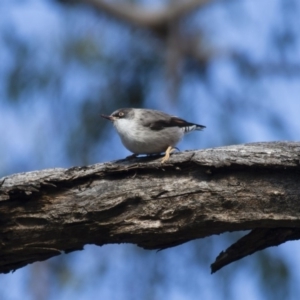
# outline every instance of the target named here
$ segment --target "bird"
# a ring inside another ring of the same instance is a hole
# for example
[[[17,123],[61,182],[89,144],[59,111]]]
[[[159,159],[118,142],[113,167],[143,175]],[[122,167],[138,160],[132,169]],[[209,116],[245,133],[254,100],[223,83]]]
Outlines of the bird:
[[[202,131],[206,126],[186,121],[185,120],[158,110],[137,108],[121,108],[108,115],[101,114],[101,117],[111,121],[120,137],[123,145],[134,154],[128,157],[135,157],[141,154],[145,154],[148,155],[165,153],[165,155],[162,159],[161,163],[165,163],[169,158],[172,152],[178,148],[175,147],[185,134],[197,130]]]

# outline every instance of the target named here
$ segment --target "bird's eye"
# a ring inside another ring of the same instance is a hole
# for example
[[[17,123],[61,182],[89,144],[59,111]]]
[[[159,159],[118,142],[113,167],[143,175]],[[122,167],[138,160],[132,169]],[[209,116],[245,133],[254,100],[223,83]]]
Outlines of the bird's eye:
[[[119,114],[119,117],[123,117],[124,116],[124,112],[119,112],[118,116]]]

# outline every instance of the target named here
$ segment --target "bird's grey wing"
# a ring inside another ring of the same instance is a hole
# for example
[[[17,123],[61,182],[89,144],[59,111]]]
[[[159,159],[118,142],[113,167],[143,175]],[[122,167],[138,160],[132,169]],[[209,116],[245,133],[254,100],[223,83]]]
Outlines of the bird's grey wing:
[[[166,114],[162,112],[158,111],[152,112],[154,111],[150,111],[147,113],[147,117],[143,120],[143,126],[148,127],[152,130],[161,130],[168,127],[183,127],[196,126],[200,128],[205,128],[205,126],[192,123],[186,121],[180,118]]]

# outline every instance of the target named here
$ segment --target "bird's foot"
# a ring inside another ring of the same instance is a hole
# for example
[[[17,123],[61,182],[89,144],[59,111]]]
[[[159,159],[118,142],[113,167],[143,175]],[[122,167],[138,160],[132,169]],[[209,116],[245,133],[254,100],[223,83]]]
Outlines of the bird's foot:
[[[125,158],[127,160],[128,159],[132,159],[137,157],[139,155],[137,154],[133,153],[135,154],[130,155]]]
[[[166,151],[165,154],[165,155],[162,159],[161,163],[165,163],[168,159],[169,161],[170,155],[171,153],[177,149],[178,149],[178,148],[170,146],[169,146]]]

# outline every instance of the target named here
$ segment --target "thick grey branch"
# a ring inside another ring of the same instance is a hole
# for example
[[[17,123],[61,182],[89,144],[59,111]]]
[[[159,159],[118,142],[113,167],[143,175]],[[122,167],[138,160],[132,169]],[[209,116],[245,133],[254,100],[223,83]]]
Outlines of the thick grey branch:
[[[257,251],[262,250],[268,247],[276,246],[287,241],[296,240],[300,239],[300,229],[290,228],[258,228],[253,230],[248,234],[239,240],[231,246],[224,252],[222,251],[211,266],[212,273],[213,273],[232,262],[254,253]]]
[[[12,175],[0,179],[0,272],[8,272],[35,261],[46,259],[61,253],[82,249],[85,244],[132,243],[147,249],[156,249],[167,248],[191,240],[229,231],[250,230],[280,230],[278,237],[271,240],[261,240],[261,234],[253,235],[251,239],[244,237],[233,252],[230,248],[226,251],[226,260],[221,254],[216,261],[221,261],[220,265],[214,265],[216,270],[230,262],[267,247],[297,238],[300,227],[300,187],[299,183],[300,165],[300,143],[283,143],[261,143],[185,152],[174,154],[168,163],[161,165],[160,159],[142,158],[68,169],[53,169]],[[245,251],[242,245],[252,245],[250,251]]]

